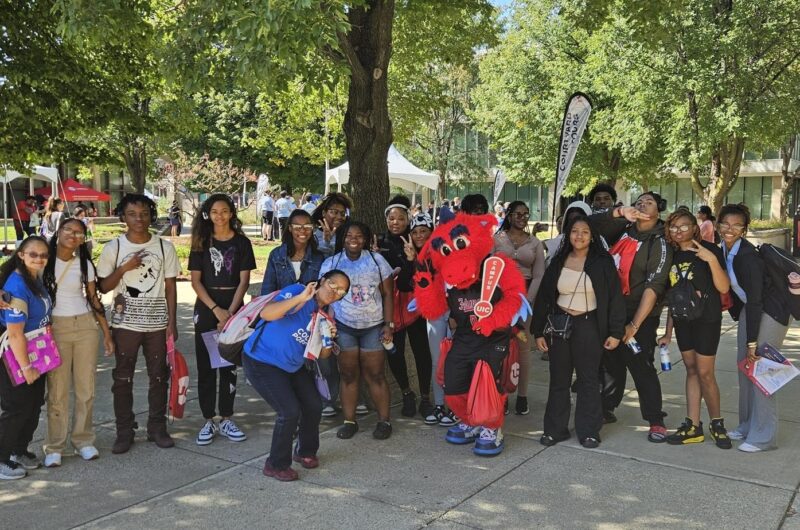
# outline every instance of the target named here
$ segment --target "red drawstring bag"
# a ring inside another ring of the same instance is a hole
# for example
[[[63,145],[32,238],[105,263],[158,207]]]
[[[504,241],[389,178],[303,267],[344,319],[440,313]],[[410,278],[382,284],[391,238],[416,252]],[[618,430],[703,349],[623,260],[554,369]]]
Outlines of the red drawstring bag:
[[[169,409],[173,418],[181,419],[184,414],[189,382],[189,370],[185,358],[175,347],[174,338],[170,335],[167,340],[167,361],[170,367],[170,378]]]
[[[444,369],[446,357],[450,350],[452,346],[452,337],[446,337],[440,341],[440,354],[437,366],[436,373],[436,381],[440,386],[444,386]]]
[[[520,348],[519,339],[513,337],[510,342],[509,353],[505,358],[503,362],[501,374],[501,383],[503,390],[507,393],[512,393],[516,391],[519,383],[520,365],[520,356],[519,352]]]
[[[414,291],[404,292],[395,289],[393,301],[394,301],[393,320],[395,325],[394,332],[397,332],[406,328],[420,317],[419,311],[409,311],[408,306],[411,301],[414,297]]]
[[[489,364],[485,361],[479,360],[476,366],[468,394],[467,409],[467,417],[461,420],[469,425],[485,427],[495,429],[503,426],[504,414],[505,396],[498,391],[494,375]]]

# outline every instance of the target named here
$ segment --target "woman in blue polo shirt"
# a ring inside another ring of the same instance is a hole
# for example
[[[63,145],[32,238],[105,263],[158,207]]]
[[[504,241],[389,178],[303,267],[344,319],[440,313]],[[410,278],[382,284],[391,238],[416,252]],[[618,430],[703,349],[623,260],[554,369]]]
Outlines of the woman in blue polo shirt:
[[[16,253],[0,267],[0,282],[2,289],[13,297],[10,308],[0,312],[0,321],[8,329],[9,343],[27,383],[14,387],[5,369],[0,369],[0,460],[0,479],[11,480],[26,477],[27,470],[39,468],[41,464],[36,455],[28,450],[28,446],[38,425],[41,408],[44,403],[45,385],[46,378],[30,365],[27,353],[25,333],[50,325],[51,302],[41,278],[41,274],[48,261],[48,246],[44,237],[32,236],[24,240]]]
[[[322,403],[312,374],[303,355],[309,336],[308,325],[314,312],[340,299],[349,291],[350,283],[348,276],[340,270],[331,270],[321,277],[319,283],[313,281],[307,285],[295,284],[283,288],[276,298],[262,309],[260,316],[263,321],[244,345],[243,366],[248,381],[277,413],[270,451],[263,469],[264,474],[282,481],[296,480],[299,476],[291,467],[292,459],[308,469],[318,468],[319,424],[321,419]],[[292,453],[292,438],[298,430],[298,444]],[[324,348],[319,357],[324,358],[330,355],[330,348]],[[335,326],[331,329],[335,336]]]

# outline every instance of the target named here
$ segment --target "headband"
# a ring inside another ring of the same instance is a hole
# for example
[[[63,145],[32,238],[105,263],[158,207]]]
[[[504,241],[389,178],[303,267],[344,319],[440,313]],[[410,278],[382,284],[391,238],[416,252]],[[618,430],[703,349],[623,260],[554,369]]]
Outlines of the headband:
[[[408,207],[403,204],[395,203],[396,204],[391,204],[387,206],[384,212],[384,216],[387,217],[390,210],[394,208],[400,208],[406,211],[407,216],[410,210],[409,207]]]

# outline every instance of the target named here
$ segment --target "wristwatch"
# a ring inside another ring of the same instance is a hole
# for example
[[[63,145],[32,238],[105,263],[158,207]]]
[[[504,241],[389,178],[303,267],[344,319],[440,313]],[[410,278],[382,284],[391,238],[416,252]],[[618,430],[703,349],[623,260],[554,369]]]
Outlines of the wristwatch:
[[[389,321],[391,322],[387,322],[386,325],[391,329],[395,329],[395,325],[393,321]]]

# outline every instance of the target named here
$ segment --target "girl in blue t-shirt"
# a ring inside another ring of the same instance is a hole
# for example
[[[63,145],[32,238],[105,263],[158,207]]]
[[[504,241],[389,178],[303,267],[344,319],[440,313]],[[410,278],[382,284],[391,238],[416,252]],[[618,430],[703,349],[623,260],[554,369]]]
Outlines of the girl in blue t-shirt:
[[[266,322],[259,324],[244,346],[243,366],[246,377],[253,387],[277,413],[270,452],[263,469],[264,474],[282,481],[296,480],[299,476],[291,467],[292,459],[308,469],[318,467],[319,425],[321,419],[322,403],[314,381],[314,375],[308,368],[303,354],[309,338],[308,325],[314,312],[340,299],[350,290],[350,279],[341,270],[330,270],[318,282],[312,282],[307,285],[294,284],[284,288],[260,313],[260,318]],[[328,358],[332,348],[323,348],[319,358]],[[292,439],[297,430],[298,444],[292,453]],[[336,326],[331,326],[332,335],[336,336]]]
[[[29,363],[25,333],[49,325],[52,304],[41,279],[41,274],[48,261],[48,246],[44,237],[32,236],[23,241],[18,250],[0,268],[0,282],[3,290],[12,296],[11,308],[0,311],[0,320],[7,329],[11,349],[24,374],[26,382],[14,388],[6,370],[0,368],[0,407],[2,411],[0,418],[0,479],[17,479],[25,477],[28,469],[36,469],[42,465],[37,456],[28,450],[28,446],[38,425],[41,408],[44,402],[45,378]]]

